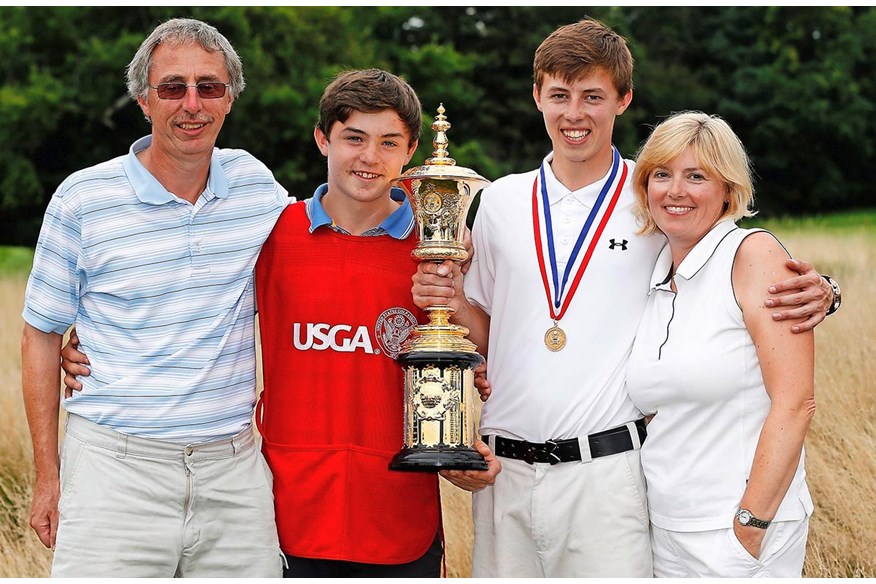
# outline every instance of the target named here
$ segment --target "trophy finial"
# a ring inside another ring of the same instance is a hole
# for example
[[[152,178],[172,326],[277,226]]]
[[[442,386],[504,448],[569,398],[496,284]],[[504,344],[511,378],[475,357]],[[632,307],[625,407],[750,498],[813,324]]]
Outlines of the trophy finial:
[[[433,157],[426,160],[426,165],[438,165],[451,166],[456,164],[455,160],[449,157],[448,146],[449,142],[446,133],[450,129],[451,125],[444,114],[446,110],[441,102],[437,110],[438,114],[430,127],[437,133],[432,143],[435,148],[433,152]]]
[[[442,102],[431,126],[436,133],[433,142],[435,149],[432,158],[428,158],[425,165],[410,168],[399,177],[393,180],[393,184],[403,189],[409,198],[414,213],[419,242],[411,255],[418,261],[442,261],[449,259],[463,261],[469,256],[463,243],[467,213],[473,198],[479,191],[491,182],[468,168],[457,165],[456,161],[449,157],[447,149],[448,140],[446,134],[451,125],[447,120]]]

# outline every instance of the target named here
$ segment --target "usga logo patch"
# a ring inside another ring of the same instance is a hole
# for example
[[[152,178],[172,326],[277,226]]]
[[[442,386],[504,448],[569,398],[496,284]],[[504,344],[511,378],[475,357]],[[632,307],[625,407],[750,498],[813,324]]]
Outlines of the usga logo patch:
[[[390,358],[395,359],[399,353],[403,344],[418,323],[415,316],[409,311],[403,308],[396,307],[385,310],[377,319],[374,330],[379,349],[372,341],[367,325],[332,324],[324,323],[293,323],[293,347],[299,351],[313,350],[330,350],[338,352],[348,352],[362,351],[368,354],[384,354]]]

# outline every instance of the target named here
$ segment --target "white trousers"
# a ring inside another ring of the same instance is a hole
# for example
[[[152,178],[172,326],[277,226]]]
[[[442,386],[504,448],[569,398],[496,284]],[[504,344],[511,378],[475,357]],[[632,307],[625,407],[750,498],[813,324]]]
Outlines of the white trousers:
[[[552,466],[546,463],[529,464],[520,460],[501,458],[502,468],[494,485],[473,495],[474,541],[472,577],[652,577],[652,566],[645,486],[638,449],[627,452],[599,458],[586,462],[564,462]]]
[[[271,475],[249,429],[228,440],[199,445],[186,446],[127,436],[70,414],[61,454],[61,498],[59,502],[59,525],[52,571],[52,577],[278,577],[282,575],[281,557],[274,519]]]
[[[767,529],[759,558],[754,558],[739,542],[732,528],[698,532],[686,532],[668,531],[652,525],[652,544],[655,576],[676,578],[687,577],[707,577],[712,578],[735,577],[739,578],[760,577],[780,577],[801,578],[805,555],[809,521],[808,517],[801,520],[774,522]]]

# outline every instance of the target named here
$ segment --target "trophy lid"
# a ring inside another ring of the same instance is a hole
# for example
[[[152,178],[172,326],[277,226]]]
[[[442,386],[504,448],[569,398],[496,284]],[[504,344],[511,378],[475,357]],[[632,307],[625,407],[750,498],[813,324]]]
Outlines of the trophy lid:
[[[468,168],[457,166],[455,160],[449,157],[447,133],[451,126],[444,114],[445,110],[442,102],[437,109],[438,114],[431,127],[436,133],[433,143],[435,149],[431,158],[426,159],[425,165],[411,168],[392,182],[400,183],[414,179],[435,179],[458,180],[470,183],[479,183],[473,192],[490,184],[490,181]]]

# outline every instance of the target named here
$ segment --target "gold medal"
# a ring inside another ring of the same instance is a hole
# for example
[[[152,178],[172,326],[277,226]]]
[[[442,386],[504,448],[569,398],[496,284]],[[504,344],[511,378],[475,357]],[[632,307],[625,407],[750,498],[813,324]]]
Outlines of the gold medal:
[[[545,346],[552,352],[557,352],[563,349],[566,344],[566,334],[561,328],[554,324],[555,325],[548,329],[544,337]]]

